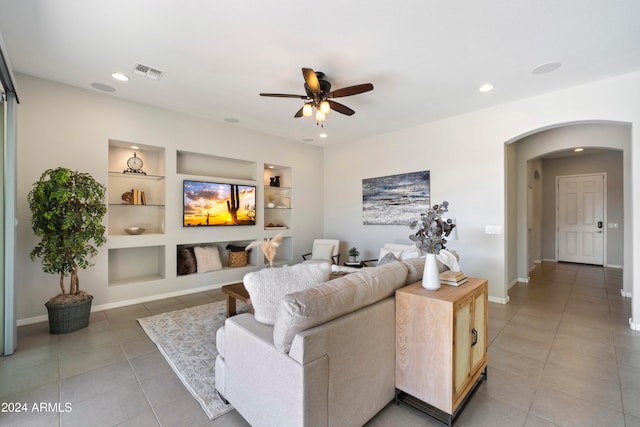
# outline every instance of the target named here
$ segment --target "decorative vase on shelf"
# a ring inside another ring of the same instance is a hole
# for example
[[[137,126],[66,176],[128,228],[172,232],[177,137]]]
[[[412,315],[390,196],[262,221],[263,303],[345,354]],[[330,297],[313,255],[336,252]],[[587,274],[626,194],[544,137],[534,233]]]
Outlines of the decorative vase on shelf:
[[[427,253],[425,261],[425,265],[423,275],[422,283],[422,287],[428,290],[436,290],[441,287],[438,268],[436,260],[436,255],[432,253]]]

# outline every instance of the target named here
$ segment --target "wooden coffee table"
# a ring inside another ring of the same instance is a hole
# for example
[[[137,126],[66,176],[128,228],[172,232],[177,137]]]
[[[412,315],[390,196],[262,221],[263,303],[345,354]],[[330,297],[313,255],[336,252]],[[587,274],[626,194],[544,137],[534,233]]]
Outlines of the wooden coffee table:
[[[251,305],[251,301],[248,293],[246,289],[242,283],[234,283],[236,284],[225,285],[221,287],[222,292],[227,295],[227,317],[233,316],[237,314],[236,309],[236,300],[239,300],[247,304]],[[251,311],[253,314],[253,307],[251,307]]]

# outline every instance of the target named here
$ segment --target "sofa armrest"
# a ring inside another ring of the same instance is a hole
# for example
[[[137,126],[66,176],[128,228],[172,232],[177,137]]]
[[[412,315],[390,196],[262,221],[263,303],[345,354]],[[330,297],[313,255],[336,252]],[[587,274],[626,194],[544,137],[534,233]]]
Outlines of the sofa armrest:
[[[282,426],[327,425],[328,403],[328,376],[329,362],[327,356],[303,366],[273,346],[273,327],[259,323],[248,313],[231,317],[225,321],[225,354],[224,383],[225,397],[252,426]]]

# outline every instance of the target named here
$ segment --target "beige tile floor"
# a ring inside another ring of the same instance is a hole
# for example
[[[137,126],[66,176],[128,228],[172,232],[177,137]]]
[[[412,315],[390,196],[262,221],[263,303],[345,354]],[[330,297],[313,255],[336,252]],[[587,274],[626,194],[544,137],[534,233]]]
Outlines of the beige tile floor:
[[[640,333],[629,330],[630,300],[620,297],[621,270],[566,264],[544,263],[533,271],[529,285],[517,284],[510,289],[510,304],[489,304],[489,379],[480,386],[456,421],[456,426],[640,426]],[[235,410],[210,422],[136,322],[136,318],[225,299],[220,291],[216,290],[94,313],[89,328],[66,335],[49,335],[46,323],[19,327],[18,348],[14,355],[0,359],[0,403],[23,402],[28,404],[29,413],[0,413],[0,426],[199,426],[247,426]],[[368,423],[368,427],[435,425],[432,421],[406,407],[391,403]],[[71,412],[33,412],[32,404],[40,402],[71,403]]]

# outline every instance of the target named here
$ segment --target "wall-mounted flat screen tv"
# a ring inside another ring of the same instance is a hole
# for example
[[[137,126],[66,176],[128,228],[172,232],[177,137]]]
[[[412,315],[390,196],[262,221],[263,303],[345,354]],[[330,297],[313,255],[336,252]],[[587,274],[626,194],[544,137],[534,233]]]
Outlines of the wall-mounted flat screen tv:
[[[256,225],[256,186],[251,186],[221,183],[183,180],[183,227],[242,225]]]

